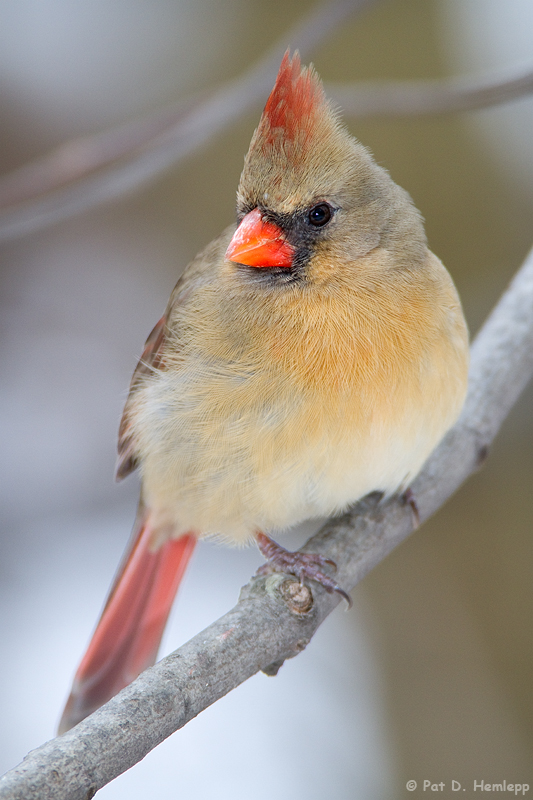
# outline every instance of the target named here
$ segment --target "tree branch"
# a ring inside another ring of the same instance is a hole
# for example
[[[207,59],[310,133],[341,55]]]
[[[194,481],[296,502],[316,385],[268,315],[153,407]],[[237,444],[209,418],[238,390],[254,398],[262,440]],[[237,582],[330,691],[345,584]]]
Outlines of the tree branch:
[[[43,228],[105,202],[115,199],[155,178],[215,137],[235,120],[266,97],[274,82],[284,52],[289,44],[298,48],[304,58],[349,16],[372,5],[377,0],[332,0],[327,5],[317,3],[304,20],[282,35],[279,42],[242,75],[230,81],[201,102],[190,102],[185,109],[158,112],[152,121],[144,119],[92,137],[86,137],[64,145],[50,155],[0,180],[0,198],[8,205],[0,215],[0,241],[12,239]],[[165,114],[178,115],[170,126],[164,127]],[[107,164],[107,169],[95,175],[93,170]],[[116,163],[119,157],[130,157],[127,163]],[[72,185],[71,177],[84,177]],[[23,197],[27,202],[12,206]]]
[[[151,181],[204,145],[260,101],[272,86],[286,41],[298,45],[303,57],[351,13],[359,11],[377,0],[336,0],[327,6],[313,12],[264,57],[242,76],[229,82],[208,97],[198,97],[97,134],[66,142],[51,153],[0,178],[0,241],[12,239],[43,228],[121,196]],[[533,70],[529,69],[516,74],[426,81],[369,82],[353,84],[326,84],[327,93],[340,104],[346,115],[356,118],[387,116],[416,116],[478,109],[511,101],[533,93]]]
[[[385,82],[369,82],[354,84],[328,84],[327,88],[328,94],[340,104],[346,116],[352,116],[358,119],[366,117],[384,117],[433,115],[443,113],[468,111],[506,103],[533,93],[533,69],[529,68],[517,72],[476,77],[461,76],[457,78],[441,80],[424,80]]]
[[[234,609],[146,672],[111,701],[66,734],[31,752],[21,764],[0,779],[0,800],[87,800],[100,788],[142,759],[149,751],[221,697],[260,670],[274,674],[285,659],[297,655],[306,646],[321,623],[339,602],[338,596],[327,594],[318,584],[310,591],[288,576],[272,575],[254,579],[244,588]],[[428,519],[485,459],[488,448],[506,416],[533,373],[533,250],[483,327],[473,346],[469,392],[461,418],[435,451],[412,487],[423,520]],[[322,553],[338,562],[338,584],[349,590],[413,531],[411,512],[397,497],[382,503],[377,496],[369,496],[342,517],[330,521],[302,549]]]

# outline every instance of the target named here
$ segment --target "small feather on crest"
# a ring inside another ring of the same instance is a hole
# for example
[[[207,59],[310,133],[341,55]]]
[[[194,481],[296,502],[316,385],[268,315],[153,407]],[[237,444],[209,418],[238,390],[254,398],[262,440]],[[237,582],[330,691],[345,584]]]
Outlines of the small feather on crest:
[[[306,131],[311,134],[317,116],[329,109],[320,79],[312,68],[302,68],[297,50],[291,60],[288,49],[283,58],[274,87],[266,103],[258,131],[264,143],[270,144],[282,133],[284,139],[295,139],[299,133]]]

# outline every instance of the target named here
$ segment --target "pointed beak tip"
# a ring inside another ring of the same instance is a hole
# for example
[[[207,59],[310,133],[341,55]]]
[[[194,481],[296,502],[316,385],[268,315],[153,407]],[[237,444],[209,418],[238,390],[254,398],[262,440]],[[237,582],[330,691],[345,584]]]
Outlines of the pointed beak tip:
[[[232,257],[234,253],[234,249],[233,240],[232,240],[225,253],[224,258],[227,261],[233,261]]]
[[[255,208],[245,216],[237,228],[225,253],[225,259],[235,263],[256,267],[283,267],[287,268],[292,266],[294,254],[294,247],[286,241],[284,233],[280,227],[274,223],[267,221],[263,221],[260,210]]]

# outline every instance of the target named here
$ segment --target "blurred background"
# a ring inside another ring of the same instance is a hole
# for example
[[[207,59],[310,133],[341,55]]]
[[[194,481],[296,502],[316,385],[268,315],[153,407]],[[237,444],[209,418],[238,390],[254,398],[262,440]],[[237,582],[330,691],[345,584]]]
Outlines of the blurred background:
[[[413,797],[404,787],[408,779],[461,784],[470,789],[474,780],[533,783],[533,652],[531,579],[533,505],[532,390],[530,386],[505,424],[486,464],[436,516],[356,587],[352,612],[338,608],[303,654],[285,665],[275,680],[259,674],[187,726],[101,792],[102,798],[160,798],[331,797],[341,800]],[[236,185],[264,96],[252,111],[176,168],[127,196],[2,245],[0,281],[1,368],[0,707],[0,773],[15,765],[32,749],[53,736],[76,667],[93,629],[133,521],[138,488],[134,477],[117,486],[113,481],[116,431],[130,376],[149,330],[161,314],[173,284],[190,258],[233,219]],[[6,173],[74,137],[92,134],[218,85],[244,71],[311,8],[306,0],[151,0],[0,0],[0,172]],[[346,120],[350,129],[413,197],[425,218],[429,242],[455,278],[473,335],[533,244],[533,99],[522,99],[494,109],[415,119]],[[527,0],[382,0],[346,22],[313,51],[312,59],[324,81],[415,78],[481,73],[533,64],[533,5]],[[163,653],[169,652],[230,608],[261,558],[256,551],[230,551],[212,544],[200,544],[165,636]],[[309,525],[287,539],[296,547],[310,531]]]

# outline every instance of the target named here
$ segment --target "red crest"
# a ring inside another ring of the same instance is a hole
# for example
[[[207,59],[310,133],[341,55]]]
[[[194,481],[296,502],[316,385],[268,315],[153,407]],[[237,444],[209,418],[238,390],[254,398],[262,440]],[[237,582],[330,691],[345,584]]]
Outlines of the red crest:
[[[288,50],[284,56],[277,77],[275,85],[268,99],[259,125],[258,134],[263,143],[270,144],[280,136],[285,140],[292,140],[303,132],[311,135],[317,118],[328,107],[321,81],[312,68],[301,68],[299,53],[295,53],[291,60]]]

